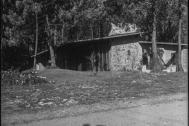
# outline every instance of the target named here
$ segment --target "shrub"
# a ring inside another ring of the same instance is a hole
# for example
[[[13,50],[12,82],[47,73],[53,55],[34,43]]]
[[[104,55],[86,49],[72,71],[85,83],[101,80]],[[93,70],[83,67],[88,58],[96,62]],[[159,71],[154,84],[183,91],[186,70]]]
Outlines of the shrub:
[[[25,73],[20,73],[17,71],[13,71],[9,70],[11,71],[1,71],[1,86],[8,86],[19,85],[23,86],[28,85],[45,84],[48,82],[45,78],[46,77],[39,76],[37,72],[33,71],[32,71]]]

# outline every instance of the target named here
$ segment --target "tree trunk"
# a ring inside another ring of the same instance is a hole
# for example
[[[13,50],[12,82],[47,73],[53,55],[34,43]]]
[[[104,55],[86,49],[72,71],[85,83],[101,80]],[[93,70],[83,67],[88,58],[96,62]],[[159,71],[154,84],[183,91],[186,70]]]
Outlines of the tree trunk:
[[[53,44],[52,46],[53,42],[52,44],[51,40],[52,39],[48,40],[49,49],[50,51],[51,65],[52,67],[56,66],[56,62],[54,53]],[[50,35],[50,25],[48,20],[48,16],[46,14],[47,28],[48,30],[47,31],[48,37],[51,38]]]
[[[56,62],[55,58],[54,51],[52,44],[49,44],[50,55],[51,59],[51,67],[52,67],[56,66]]]
[[[93,39],[93,25],[91,23],[90,27],[91,29],[91,39]]]
[[[180,15],[181,12],[179,12],[179,28],[178,39],[178,58],[176,63],[178,64],[176,64],[177,68],[176,66],[177,70],[178,71],[184,71],[181,63],[181,26],[182,22],[181,17],[181,13]],[[180,0],[179,2],[179,11],[180,11]]]
[[[27,65],[27,69],[30,68],[30,45],[28,40],[28,58]]]
[[[76,41],[80,40],[79,39],[79,33],[78,35],[79,30],[77,28],[76,33]]]
[[[168,40],[169,44],[171,39],[170,38],[171,25],[171,22],[169,18],[168,29]]]
[[[37,70],[36,69],[36,61],[37,55],[38,41],[38,21],[37,10],[36,12],[36,37],[35,50],[34,60],[33,69]]]
[[[65,25],[63,20],[62,31],[62,44],[64,41],[64,26],[65,28],[64,24]]]
[[[100,26],[100,19],[99,22],[99,39],[101,36],[100,31],[101,33]]]
[[[57,25],[55,24],[54,38],[54,50],[55,62],[57,58]]]
[[[162,65],[161,65],[159,60],[158,57],[157,51],[156,38],[156,13],[154,12],[153,26],[152,41],[152,51],[153,55],[152,64],[152,69],[154,72],[158,72],[162,70]]]

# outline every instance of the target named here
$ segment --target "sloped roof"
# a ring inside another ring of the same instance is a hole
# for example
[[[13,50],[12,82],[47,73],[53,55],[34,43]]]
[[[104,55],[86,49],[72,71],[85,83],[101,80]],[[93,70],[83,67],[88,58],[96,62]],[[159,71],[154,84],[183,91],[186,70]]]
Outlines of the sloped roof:
[[[157,45],[178,45],[178,43],[174,43],[166,42],[156,42]],[[144,43],[151,44],[153,42],[147,41],[139,41],[139,43]],[[188,46],[188,44],[181,43],[183,44],[180,45],[184,46]]]
[[[70,43],[81,42],[93,41],[104,40],[116,38],[124,37],[128,36],[139,35],[143,34],[143,32],[127,32],[129,33],[121,34],[117,34],[105,37],[97,38],[90,39],[84,40],[80,40],[71,42],[67,42],[60,44],[61,45],[59,46],[64,45],[68,43],[72,44]]]
[[[70,44],[79,43],[86,42],[95,41],[106,40],[111,39],[124,37],[129,36],[137,35],[141,35],[144,33],[142,32],[131,32],[129,33],[130,32],[123,34],[118,34],[105,37],[99,38],[97,38],[85,40],[71,41],[73,42],[68,41],[70,42],[65,42],[59,45],[58,47]],[[178,45],[178,43],[163,42],[156,42],[156,44],[161,45]],[[147,41],[139,41],[139,43],[145,43],[150,44],[153,42]],[[45,53],[46,52],[50,50],[46,50],[44,51],[43,51],[37,54],[38,55]],[[183,46],[189,46],[186,44],[180,44]],[[34,55],[33,55],[30,57],[34,57]]]
[[[129,33],[122,34],[118,34],[105,37],[91,39],[83,40],[73,41],[69,42],[71,41],[65,42],[63,43],[58,46],[58,47],[69,44],[77,43],[88,42],[93,41],[106,40],[110,39],[123,37],[136,35],[140,35],[143,33],[141,32],[127,32]],[[43,51],[39,53],[36,54],[38,55],[43,54],[44,53],[48,51],[49,50],[44,50],[46,51]],[[33,57],[34,57],[34,55],[30,56]]]

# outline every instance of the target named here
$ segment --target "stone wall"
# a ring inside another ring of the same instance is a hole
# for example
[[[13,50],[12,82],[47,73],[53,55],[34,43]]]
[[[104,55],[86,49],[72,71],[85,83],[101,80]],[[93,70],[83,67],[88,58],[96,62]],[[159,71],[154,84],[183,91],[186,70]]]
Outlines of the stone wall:
[[[128,37],[127,39],[125,38],[121,38],[112,40],[111,43],[110,56],[109,54],[110,64],[110,70],[113,71],[136,70],[138,70],[138,68],[140,65],[140,61],[142,58],[142,48],[138,42],[137,41],[137,36],[136,38],[132,37]]]
[[[121,22],[120,25],[121,26],[116,26],[115,24],[111,23],[111,29],[109,33],[109,36],[119,34],[123,34],[127,33],[136,32],[137,30],[137,28],[135,24],[132,24],[128,23],[123,26]]]
[[[183,49],[182,52],[182,65],[185,72],[188,71],[188,49]]]

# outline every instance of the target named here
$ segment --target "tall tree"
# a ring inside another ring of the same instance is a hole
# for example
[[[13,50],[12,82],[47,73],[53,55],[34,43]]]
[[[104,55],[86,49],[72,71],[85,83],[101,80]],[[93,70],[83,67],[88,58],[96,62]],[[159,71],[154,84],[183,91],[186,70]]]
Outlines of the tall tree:
[[[1,24],[3,28],[2,29],[2,53],[3,51],[2,59],[4,60],[2,69],[3,68],[5,69],[16,68],[21,67],[22,70],[26,68],[28,64],[29,60],[29,47],[28,49],[31,40],[33,39],[33,36],[26,34],[28,33],[28,29],[25,28],[25,27],[27,23],[27,14],[28,8],[27,3],[23,3],[19,1],[3,1],[2,4],[3,4],[2,13],[2,24]],[[19,52],[22,50],[22,53]]]
[[[57,39],[54,39],[54,41],[54,43],[52,38],[53,31],[52,26],[54,27],[54,31],[56,31],[54,35],[54,38],[58,37],[57,36],[57,30],[55,27],[57,23],[63,24],[61,23],[64,22],[63,26],[68,23],[69,25],[70,23],[70,29],[74,29],[77,25],[79,20],[78,21],[79,13],[84,3],[84,0],[79,0],[81,1],[75,0],[68,1],[70,0],[62,1],[58,1],[54,0],[56,1],[46,2],[46,30],[48,38],[49,38],[48,42],[50,53],[51,62],[51,66],[56,66],[56,53],[55,55],[56,42],[55,42]],[[49,11],[50,10],[52,11]]]
[[[181,61],[182,60],[181,57],[181,43],[185,41],[186,35],[182,34],[185,32],[186,32],[186,26],[187,26],[186,17],[187,1],[185,0],[168,0],[169,4],[167,11],[168,9],[168,17],[172,22],[173,26],[176,27],[175,33],[174,37],[177,38],[176,40],[178,44],[178,49],[177,54],[175,59],[176,61],[177,71],[183,71],[183,69]],[[184,25],[185,27],[183,27]]]
[[[181,59],[181,37],[182,23],[182,13],[181,4],[181,0],[179,0],[178,3],[178,11],[179,9],[178,14],[179,12],[178,17],[179,23],[178,27],[179,25],[178,39],[178,55],[177,53],[178,57],[177,55],[178,58],[176,63],[177,67],[177,71],[184,71],[182,66]]]
[[[135,0],[131,1],[127,0],[121,1],[123,0],[118,0],[118,2],[117,3],[113,2],[110,2],[113,4],[109,4],[115,8],[119,11],[118,12],[114,12],[114,14],[117,18],[119,22],[128,23],[134,23],[143,31],[144,31],[148,38],[146,39],[152,41],[152,47],[153,57],[152,62],[153,60],[152,69],[154,71],[158,71],[162,70],[163,67],[158,57],[157,52],[157,47],[156,43],[157,39],[157,19],[160,12],[160,9],[159,11],[161,4],[162,4],[160,0]]]
[[[157,16],[159,9],[158,11],[159,7],[158,9],[158,4],[161,4],[157,1],[152,1],[151,5],[152,3],[151,9],[153,16],[152,14],[153,18],[153,25],[152,40],[152,52],[153,58],[152,62],[153,62],[152,66],[152,70],[154,71],[158,71],[157,72],[162,70],[163,69],[162,64],[161,64],[159,59],[158,57],[157,50],[157,46],[156,42],[157,38],[156,39],[157,35],[156,37],[157,28],[156,30],[157,22]]]
[[[35,48],[34,61],[33,68],[36,69],[36,60],[37,56],[38,44],[38,14],[39,8],[36,2],[35,4],[35,8],[36,22],[36,36],[35,34],[36,38]]]

